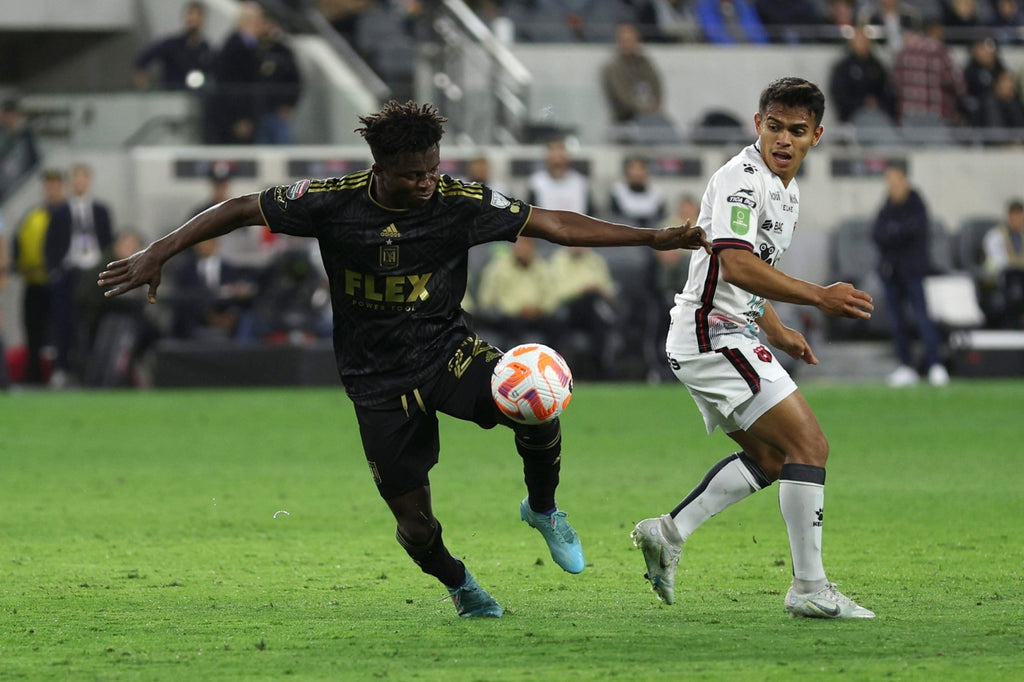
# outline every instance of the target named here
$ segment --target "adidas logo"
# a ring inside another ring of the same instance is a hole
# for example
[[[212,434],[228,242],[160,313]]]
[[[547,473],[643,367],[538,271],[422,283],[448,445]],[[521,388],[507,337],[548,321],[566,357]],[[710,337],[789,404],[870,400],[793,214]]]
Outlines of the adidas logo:
[[[380,234],[381,237],[394,239],[402,237],[393,223],[387,226]]]

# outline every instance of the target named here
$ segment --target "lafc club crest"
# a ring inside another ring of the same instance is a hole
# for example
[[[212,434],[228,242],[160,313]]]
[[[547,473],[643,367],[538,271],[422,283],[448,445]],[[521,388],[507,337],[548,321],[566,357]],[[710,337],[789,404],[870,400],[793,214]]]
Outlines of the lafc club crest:
[[[380,236],[385,239],[385,243],[380,246],[379,257],[379,264],[382,269],[388,270],[397,268],[399,265],[399,246],[393,242],[402,236],[393,223],[390,224],[381,231]]]

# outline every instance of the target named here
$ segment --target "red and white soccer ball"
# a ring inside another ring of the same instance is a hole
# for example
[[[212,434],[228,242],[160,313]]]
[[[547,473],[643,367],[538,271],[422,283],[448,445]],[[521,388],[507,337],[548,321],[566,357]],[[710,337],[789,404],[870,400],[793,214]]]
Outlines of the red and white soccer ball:
[[[558,352],[545,345],[535,343],[518,345],[507,351],[495,367],[491,382],[492,396],[499,410],[514,421],[525,424],[541,424],[556,418],[570,402],[572,395],[572,374],[566,362]]]

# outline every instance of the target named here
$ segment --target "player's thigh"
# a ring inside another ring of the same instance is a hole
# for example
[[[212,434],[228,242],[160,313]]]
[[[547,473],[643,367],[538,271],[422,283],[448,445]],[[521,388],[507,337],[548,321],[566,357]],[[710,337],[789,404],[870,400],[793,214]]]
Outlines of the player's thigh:
[[[748,434],[770,447],[783,453],[786,462],[821,466],[825,465],[829,449],[828,443],[815,414],[801,392],[797,389],[765,412],[744,430]]]
[[[440,412],[459,419],[471,421],[484,428],[491,428],[499,423],[510,425],[510,421],[501,415],[494,403],[491,391],[491,379],[495,366],[502,356],[503,352],[474,335],[466,339],[458,348],[439,377],[430,386],[430,400]]]
[[[379,493],[386,500],[398,497],[413,490],[429,485],[429,471],[438,462],[439,446],[439,434],[436,414],[426,406],[417,391],[412,394],[390,400],[381,405],[371,407],[355,406],[365,456]]]

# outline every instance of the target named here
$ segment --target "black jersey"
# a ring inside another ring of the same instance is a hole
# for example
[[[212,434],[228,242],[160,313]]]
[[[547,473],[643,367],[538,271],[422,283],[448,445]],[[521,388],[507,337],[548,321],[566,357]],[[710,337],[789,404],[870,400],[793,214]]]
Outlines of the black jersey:
[[[334,321],[334,346],[340,377],[350,397],[357,404],[372,405],[412,390],[442,368],[457,344],[471,332],[461,304],[467,284],[467,257],[470,246],[490,241],[515,240],[528,219],[532,207],[481,185],[466,183],[442,174],[434,195],[425,207],[414,210],[385,209],[371,197],[372,171],[364,170],[338,178],[299,181],[289,186],[270,187],[259,194],[259,206],[271,231],[317,239],[330,284]]]

